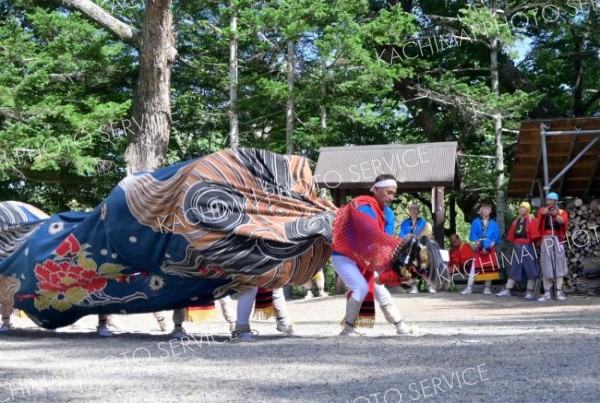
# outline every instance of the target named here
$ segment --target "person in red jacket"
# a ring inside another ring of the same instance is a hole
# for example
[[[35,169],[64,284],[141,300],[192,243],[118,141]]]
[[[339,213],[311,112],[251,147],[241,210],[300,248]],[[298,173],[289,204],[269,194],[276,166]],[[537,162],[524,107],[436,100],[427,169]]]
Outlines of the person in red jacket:
[[[543,240],[541,247],[541,256],[540,263],[543,276],[543,282],[545,293],[537,301],[544,302],[550,299],[550,291],[553,281],[557,291],[557,299],[561,301],[567,300],[562,290],[563,280],[564,276],[568,273],[566,254],[563,244],[566,239],[566,234],[568,226],[568,214],[557,206],[559,195],[553,192],[548,194],[546,201],[546,206],[538,210],[537,218],[539,222],[539,231]]]
[[[449,263],[448,265],[450,274],[452,275],[458,273],[462,270],[467,273],[466,267],[468,266],[470,270],[470,265],[474,257],[474,253],[472,249],[468,243],[461,240],[460,236],[457,234],[451,234],[450,239],[451,247],[449,253]]]
[[[537,219],[530,215],[531,205],[527,202],[522,202],[519,207],[519,216],[512,224],[507,235],[507,240],[514,244],[513,253],[511,257],[511,266],[509,272],[509,279],[506,284],[505,289],[496,295],[500,297],[507,296],[511,296],[511,291],[516,281],[523,281],[527,280],[527,290],[525,298],[530,300],[533,299],[533,291],[535,283],[535,279],[539,276],[540,270],[535,249],[535,243],[540,239],[539,228],[539,223]]]

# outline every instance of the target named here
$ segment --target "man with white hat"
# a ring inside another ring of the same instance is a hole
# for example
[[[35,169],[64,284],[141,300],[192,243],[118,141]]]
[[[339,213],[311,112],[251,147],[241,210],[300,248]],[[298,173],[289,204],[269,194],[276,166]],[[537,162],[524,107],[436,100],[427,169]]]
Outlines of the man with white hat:
[[[542,236],[541,255],[540,264],[543,276],[543,282],[545,293],[537,301],[544,302],[551,299],[550,292],[553,281],[557,292],[557,300],[562,301],[567,300],[562,290],[563,278],[568,272],[566,253],[562,244],[565,242],[568,225],[568,214],[557,206],[559,197],[557,193],[553,192],[548,194],[546,201],[546,207],[540,208],[537,215],[539,223],[539,231]]]
[[[355,330],[356,326],[373,327],[375,320],[375,313],[374,300],[377,301],[384,314],[385,319],[395,327],[398,335],[410,335],[411,330],[404,320],[386,287],[374,281],[374,276],[359,266],[360,262],[355,261],[338,251],[334,248],[332,259],[333,267],[335,271],[343,280],[350,290],[346,304],[346,313],[343,323],[343,329],[340,335],[347,336],[357,336],[362,335]],[[395,223],[395,215],[390,205],[396,195],[397,189],[397,183],[394,176],[390,174],[385,174],[377,177],[371,189],[373,196],[359,196],[353,199],[350,203],[355,206],[359,212],[364,213],[366,220],[375,220],[378,229],[394,237]],[[348,236],[355,239],[359,238],[355,229]],[[361,239],[357,242],[367,243],[372,240],[366,239]]]

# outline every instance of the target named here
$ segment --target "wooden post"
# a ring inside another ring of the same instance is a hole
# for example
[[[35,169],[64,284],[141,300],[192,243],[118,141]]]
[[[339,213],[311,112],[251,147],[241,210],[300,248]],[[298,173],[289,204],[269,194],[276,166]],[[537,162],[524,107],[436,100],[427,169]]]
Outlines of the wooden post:
[[[436,241],[440,246],[440,248],[444,248],[444,230],[445,214],[444,191],[444,187],[432,187],[432,202],[433,226],[433,236]]]
[[[333,190],[334,192],[334,202],[337,207],[342,207],[347,191],[346,189],[337,188]],[[341,278],[335,272],[335,291],[336,295],[341,295],[345,294],[346,290],[345,284]]]
[[[457,228],[456,221],[457,216],[456,203],[456,197],[454,193],[452,193],[449,199],[449,219],[450,221],[449,226],[449,230],[450,234],[456,233]]]

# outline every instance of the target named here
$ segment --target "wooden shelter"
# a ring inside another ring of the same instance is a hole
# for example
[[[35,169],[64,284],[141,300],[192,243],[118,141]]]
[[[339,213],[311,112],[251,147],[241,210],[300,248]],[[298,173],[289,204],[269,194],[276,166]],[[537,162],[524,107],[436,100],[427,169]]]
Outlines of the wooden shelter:
[[[369,194],[369,190],[376,177],[381,174],[391,174],[395,176],[399,186],[398,192],[432,192],[433,219],[434,236],[439,245],[444,245],[444,192],[446,188],[453,189],[458,185],[457,142],[439,142],[441,143],[372,145],[363,146],[321,147],[314,178],[319,186],[330,189],[333,195],[334,203],[339,206],[345,203],[347,197]]]
[[[521,125],[512,171],[507,193],[509,197],[528,199],[536,197],[545,198],[550,191],[557,192],[561,198],[570,198],[565,207],[569,215],[569,226],[567,236],[567,256],[570,272],[566,279],[567,289],[600,293],[600,251],[597,230],[600,225],[600,200],[593,197],[600,197],[600,118],[565,118],[560,119],[525,121]],[[589,204],[583,200],[590,200]]]
[[[507,194],[509,197],[522,198],[543,197],[550,191],[554,191],[563,197],[569,196],[580,197],[598,196],[600,192],[600,118],[567,118],[557,119],[525,121],[521,126]]]

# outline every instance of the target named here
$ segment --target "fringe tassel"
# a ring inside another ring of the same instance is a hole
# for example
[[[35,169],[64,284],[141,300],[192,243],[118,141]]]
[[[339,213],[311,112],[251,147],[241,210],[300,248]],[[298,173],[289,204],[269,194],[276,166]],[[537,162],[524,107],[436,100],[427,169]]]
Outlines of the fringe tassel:
[[[373,328],[375,323],[375,318],[371,316],[359,316],[355,322],[355,326],[358,327],[369,328]]]
[[[194,323],[194,322],[198,323],[205,322],[212,319],[216,318],[216,310],[214,306],[210,307],[191,307],[186,309],[185,318],[184,320],[190,322]]]
[[[267,320],[276,316],[275,308],[271,304],[271,306],[265,308],[261,308],[259,309],[255,308],[253,318],[257,320]]]
[[[370,316],[359,316],[355,322],[355,327],[369,328],[373,328],[375,323],[375,318]],[[343,318],[340,324],[343,327],[347,324]]]

